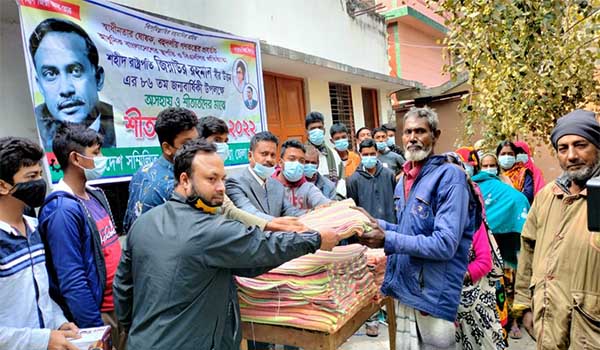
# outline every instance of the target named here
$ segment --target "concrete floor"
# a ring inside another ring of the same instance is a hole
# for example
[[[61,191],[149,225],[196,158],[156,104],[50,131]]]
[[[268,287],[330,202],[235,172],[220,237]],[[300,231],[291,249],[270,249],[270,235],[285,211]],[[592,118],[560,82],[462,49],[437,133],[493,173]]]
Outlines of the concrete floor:
[[[366,336],[364,326],[356,333],[344,344],[338,349],[343,350],[389,350],[388,333],[387,326],[380,324],[380,335],[375,338]],[[535,350],[535,343],[523,329],[523,338],[519,340],[509,339],[509,350]]]

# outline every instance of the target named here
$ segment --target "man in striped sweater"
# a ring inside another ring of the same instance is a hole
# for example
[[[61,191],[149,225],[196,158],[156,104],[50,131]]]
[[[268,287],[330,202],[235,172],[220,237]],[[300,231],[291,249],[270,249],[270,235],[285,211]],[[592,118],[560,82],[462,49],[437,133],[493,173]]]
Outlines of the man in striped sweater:
[[[45,265],[45,251],[37,227],[37,219],[22,215],[26,206],[33,208],[38,207],[43,203],[46,191],[46,184],[42,176],[41,160],[44,154],[40,147],[27,139],[12,137],[0,138],[0,349],[23,350],[77,350],[78,348],[66,339],[77,337],[78,328],[72,323],[68,323],[60,308],[50,297],[48,291],[48,277]]]

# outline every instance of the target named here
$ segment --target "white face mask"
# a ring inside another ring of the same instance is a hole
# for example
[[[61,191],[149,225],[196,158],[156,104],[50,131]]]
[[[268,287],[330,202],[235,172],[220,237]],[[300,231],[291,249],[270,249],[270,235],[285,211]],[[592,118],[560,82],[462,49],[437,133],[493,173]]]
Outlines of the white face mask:
[[[101,178],[106,169],[107,165],[108,158],[103,156],[89,157],[79,154],[78,155],[86,159],[92,159],[94,162],[94,168],[90,169],[84,167],[80,167],[84,170],[85,179],[89,181],[94,180]]]

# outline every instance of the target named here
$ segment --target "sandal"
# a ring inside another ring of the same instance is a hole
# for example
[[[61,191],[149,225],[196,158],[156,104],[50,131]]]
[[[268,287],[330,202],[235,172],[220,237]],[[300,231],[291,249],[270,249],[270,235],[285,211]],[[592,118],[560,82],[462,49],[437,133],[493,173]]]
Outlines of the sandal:
[[[517,324],[513,324],[509,333],[509,337],[513,339],[521,339],[522,337],[523,336],[519,326]]]
[[[366,327],[366,335],[370,337],[378,337],[379,333],[379,329],[378,325],[371,325],[367,324]]]

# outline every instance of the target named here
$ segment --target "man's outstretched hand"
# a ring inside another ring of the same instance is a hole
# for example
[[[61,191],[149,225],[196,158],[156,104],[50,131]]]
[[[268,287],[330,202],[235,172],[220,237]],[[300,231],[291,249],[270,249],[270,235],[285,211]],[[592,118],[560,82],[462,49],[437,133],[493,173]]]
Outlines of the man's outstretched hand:
[[[358,237],[359,243],[364,245],[370,248],[383,248],[385,241],[385,233],[378,226],[370,231],[364,233]]]
[[[372,216],[364,209],[360,207],[355,206],[351,206],[350,208],[358,211],[365,215],[369,220],[369,226],[370,226],[375,229],[380,227],[379,226],[378,221]]]
[[[277,217],[268,222],[265,228],[266,231],[281,232],[303,232],[310,231],[310,229],[300,222],[298,218],[294,217]]]
[[[333,230],[328,229],[324,229],[319,232],[321,237],[321,244],[320,249],[323,250],[330,251],[339,243],[340,237],[338,233],[337,233]]]

